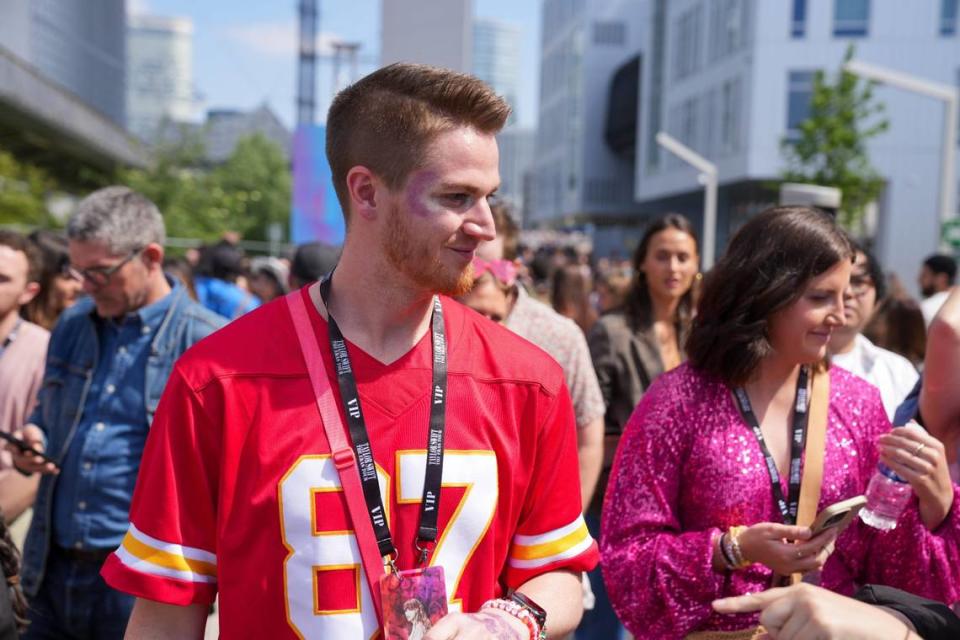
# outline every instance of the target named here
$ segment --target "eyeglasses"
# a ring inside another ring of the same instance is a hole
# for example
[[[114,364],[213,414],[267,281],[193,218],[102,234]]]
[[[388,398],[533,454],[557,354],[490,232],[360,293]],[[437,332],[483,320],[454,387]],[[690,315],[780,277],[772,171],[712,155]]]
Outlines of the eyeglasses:
[[[134,250],[118,263],[112,266],[106,267],[95,267],[87,269],[80,269],[73,266],[68,266],[67,271],[70,276],[82,281],[85,280],[98,287],[105,286],[116,272],[140,254],[141,254],[144,248],[139,248]]]
[[[870,276],[866,274],[852,274],[850,281],[850,289],[852,294],[858,297],[863,295],[871,288],[875,288],[875,284]]]

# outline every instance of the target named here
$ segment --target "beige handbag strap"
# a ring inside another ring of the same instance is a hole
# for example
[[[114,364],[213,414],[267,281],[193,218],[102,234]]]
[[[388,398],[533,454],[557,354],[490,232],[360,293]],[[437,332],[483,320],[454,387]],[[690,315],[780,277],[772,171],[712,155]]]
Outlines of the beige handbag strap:
[[[829,399],[829,373],[826,369],[813,372],[810,405],[808,419],[802,477],[796,524],[800,526],[810,526],[816,518],[821,491]],[[791,576],[791,583],[801,582],[802,574],[796,573]]]

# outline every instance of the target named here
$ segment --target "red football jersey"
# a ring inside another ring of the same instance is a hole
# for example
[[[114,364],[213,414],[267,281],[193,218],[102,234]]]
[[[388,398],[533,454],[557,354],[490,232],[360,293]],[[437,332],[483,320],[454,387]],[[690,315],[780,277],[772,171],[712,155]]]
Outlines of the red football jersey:
[[[175,366],[152,425],[132,505],[130,530],[120,548],[108,560],[101,573],[113,587],[142,597],[172,604],[210,603],[219,591],[222,637],[317,638],[370,638],[378,633],[377,621],[345,501],[286,304],[280,299],[241,318],[194,346]],[[449,299],[442,300],[448,341],[448,402],[438,541],[430,563],[444,566],[450,611],[474,611],[485,601],[544,572],[557,569],[588,570],[597,563],[598,551],[581,518],[574,415],[560,366],[538,348]],[[414,545],[423,487],[430,403],[432,352],[429,332],[410,352],[386,366],[349,343],[348,347],[377,464],[400,569],[413,568],[417,555]],[[339,395],[326,324],[303,291],[339,407]]]

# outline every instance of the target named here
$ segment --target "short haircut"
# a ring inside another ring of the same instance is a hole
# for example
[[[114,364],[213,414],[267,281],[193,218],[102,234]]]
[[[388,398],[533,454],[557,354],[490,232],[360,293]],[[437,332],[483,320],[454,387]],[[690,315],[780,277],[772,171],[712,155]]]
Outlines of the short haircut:
[[[15,231],[0,229],[0,246],[6,246],[16,252],[21,252],[25,255],[27,262],[26,282],[40,282],[42,270],[42,257],[37,248],[27,237]]]
[[[806,207],[777,207],[768,209],[746,223],[733,237],[725,254],[706,277],[686,349],[691,365],[731,386],[740,386],[748,380],[763,358],[773,351],[767,335],[771,316],[799,299],[811,279],[822,274],[840,262],[854,260],[854,251],[846,235],[828,214]]]
[[[516,260],[518,253],[519,228],[512,216],[509,206],[501,202],[497,202],[491,206],[491,212],[495,225],[496,235],[502,239],[503,253],[502,258],[508,260]]]
[[[327,119],[326,152],[339,202],[348,223],[350,200],[346,181],[348,172],[355,166],[365,166],[385,182],[392,191],[400,188],[410,174],[421,165],[427,147],[437,135],[460,126],[469,126],[484,134],[495,134],[502,129],[510,112],[510,106],[486,84],[475,77],[445,69],[416,64],[396,63],[373,72],[339,93],[332,102]]]
[[[298,245],[291,263],[290,274],[295,280],[295,285],[299,287],[318,280],[331,271],[336,265],[339,259],[340,251],[337,247],[318,241]]]
[[[888,292],[886,277],[881,265],[871,251],[870,251],[859,242],[853,238],[849,238],[851,245],[856,253],[861,253],[865,256],[867,272],[873,283],[876,293],[876,299],[879,301],[884,299]]]
[[[196,271],[198,275],[233,282],[240,276],[245,274],[247,269],[245,253],[242,249],[226,240],[221,240],[215,244],[201,249],[199,263]]]
[[[952,286],[955,282],[957,270],[957,264],[954,258],[945,254],[934,254],[924,260],[923,265],[930,269],[935,274],[946,274],[948,283]]]
[[[166,239],[164,222],[158,207],[146,197],[125,186],[110,186],[91,193],[81,201],[67,222],[67,236],[69,240],[104,243],[115,256],[141,249],[152,243],[163,245]]]

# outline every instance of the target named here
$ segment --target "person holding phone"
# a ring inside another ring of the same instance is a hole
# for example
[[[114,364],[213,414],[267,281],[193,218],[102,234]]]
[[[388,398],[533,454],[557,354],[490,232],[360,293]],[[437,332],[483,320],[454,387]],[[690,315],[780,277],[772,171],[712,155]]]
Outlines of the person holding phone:
[[[960,588],[960,518],[952,485],[927,482],[935,468],[910,480],[917,496],[893,531],[881,534],[856,520],[841,535],[836,526],[817,534],[795,522],[800,475],[790,471],[802,463],[812,377],[826,374],[829,381],[822,479],[818,510],[864,493],[880,456],[904,465],[937,452],[931,447],[917,447],[912,434],[884,437],[891,429],[876,387],[824,361],[832,331],[844,323],[844,295],[848,285],[855,252],[833,219],[807,207],[783,207],[768,210],[744,224],[706,280],[687,346],[689,362],[655,380],[629,421],[613,469],[605,503],[601,545],[604,569],[614,607],[628,629],[643,638],[680,638],[699,631],[740,630],[757,624],[757,615],[724,616],[711,609],[711,600],[767,589],[775,578],[798,572],[818,575],[822,587],[851,594],[855,584],[882,583],[945,602],[953,602]],[[935,464],[945,466],[941,448]]]
[[[50,333],[44,328],[21,317],[21,310],[40,292],[41,258],[38,251],[28,239],[14,231],[0,230],[0,437],[8,437],[26,423],[34,407],[43,377],[44,361]],[[27,510],[33,502],[37,487],[37,478],[27,478],[13,470],[11,455],[0,446],[0,512],[7,523],[11,523]]]
[[[129,509],[144,444],[159,399],[175,360],[188,348],[225,322],[189,299],[185,288],[163,273],[165,229],[161,213],[150,200],[126,187],[114,186],[97,190],[81,201],[67,223],[70,274],[82,282],[87,296],[62,314],[51,335],[37,406],[26,425],[16,435],[43,458],[17,444],[6,445],[16,467],[24,474],[41,476],[31,524],[24,546],[21,584],[31,604],[25,640],[40,638],[122,638],[135,599],[109,587],[99,575],[101,564],[122,539],[129,525]]]

